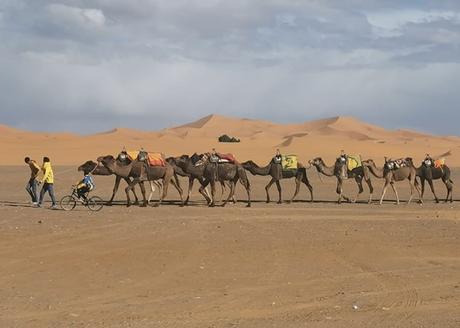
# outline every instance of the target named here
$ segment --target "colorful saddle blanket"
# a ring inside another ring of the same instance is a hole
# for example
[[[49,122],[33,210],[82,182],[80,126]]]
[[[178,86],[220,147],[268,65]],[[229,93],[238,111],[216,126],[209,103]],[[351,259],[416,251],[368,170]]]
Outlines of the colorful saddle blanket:
[[[434,161],[434,167],[437,168],[442,168],[445,164],[445,159],[443,158],[439,159],[438,159]]]
[[[146,161],[149,165],[150,166],[165,166],[166,164],[165,158],[163,154],[161,153],[142,152],[136,151],[128,151],[126,152],[130,160],[135,160]]]
[[[289,155],[282,155],[282,162],[281,160],[282,170],[284,171],[297,170],[298,166],[298,162],[297,157],[296,155],[291,154]]]
[[[347,168],[350,172],[351,171],[362,166],[362,162],[361,157],[360,155],[348,155],[347,158]]]
[[[411,163],[407,160],[409,159],[401,158],[400,159],[392,160],[388,160],[385,164],[386,167],[391,170],[396,170],[400,168],[409,166],[410,164]]]

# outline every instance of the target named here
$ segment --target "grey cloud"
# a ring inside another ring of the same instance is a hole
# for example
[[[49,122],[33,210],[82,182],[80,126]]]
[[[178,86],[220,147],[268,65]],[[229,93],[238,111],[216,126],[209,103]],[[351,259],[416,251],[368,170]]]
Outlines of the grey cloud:
[[[0,36],[4,41],[0,47],[0,98],[2,106],[0,122],[37,130],[58,130],[67,129],[90,132],[121,126],[155,129],[187,121],[212,112],[287,122],[336,115],[352,115],[391,127],[405,126],[443,133],[457,133],[454,121],[460,117],[457,113],[459,74],[460,25],[455,15],[460,16],[460,4],[455,1],[357,1],[282,1],[278,0],[192,1],[103,0],[33,1],[3,1],[0,17]],[[398,11],[408,13],[448,12],[454,14],[432,19],[408,20],[386,35],[368,20],[369,13],[376,13],[385,18]],[[436,121],[431,113],[442,115],[450,119]]]

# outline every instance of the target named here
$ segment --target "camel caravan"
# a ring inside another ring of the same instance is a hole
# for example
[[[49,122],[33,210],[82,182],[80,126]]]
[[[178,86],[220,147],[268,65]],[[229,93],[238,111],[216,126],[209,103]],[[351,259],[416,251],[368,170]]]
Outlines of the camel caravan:
[[[396,195],[396,204],[400,203],[396,182],[408,181],[411,193],[407,203],[411,202],[416,191],[420,203],[423,203],[424,189],[427,181],[437,203],[440,201],[433,186],[433,180],[442,180],[448,192],[444,202],[452,201],[453,182],[450,177],[451,172],[444,159],[433,160],[428,154],[419,167],[414,166],[412,158],[385,159],[382,167],[378,167],[372,159],[362,160],[360,155],[347,155],[343,151],[332,165],[328,166],[320,156],[308,161],[308,167],[299,162],[296,155],[281,155],[278,149],[274,157],[263,167],[250,160],[240,164],[232,154],[220,154],[213,149],[210,153],[186,155],[166,158],[162,153],[153,153],[142,150],[138,151],[128,151],[124,149],[116,157],[109,155],[99,157],[96,162],[89,160],[77,168],[86,174],[106,176],[115,175],[115,182],[111,197],[107,204],[111,206],[122,179],[128,184],[125,189],[127,205],[137,204],[146,207],[151,201],[156,189],[160,195],[154,206],[160,206],[167,196],[170,183],[178,191],[180,198],[180,206],[188,206],[195,179],[200,184],[199,191],[210,207],[216,206],[216,185],[220,184],[222,207],[230,201],[235,202],[235,189],[238,182],[245,188],[247,195],[247,207],[251,207],[251,189],[247,171],[252,175],[267,176],[269,181],[265,187],[267,204],[271,201],[269,192],[274,183],[278,191],[278,204],[283,203],[280,179],[294,179],[295,191],[288,203],[294,201],[303,183],[310,193],[310,202],[314,201],[313,188],[308,179],[307,170],[312,167],[316,169],[321,180],[321,175],[337,178],[336,191],[339,205],[342,201],[354,203],[364,191],[363,179],[369,188],[368,204],[373,202],[373,179],[383,179],[383,188],[379,203],[383,203],[389,185]],[[351,198],[344,195],[343,188],[345,181],[353,181],[357,184],[358,190],[356,196]],[[179,176],[188,178],[188,189],[186,198],[179,181]],[[142,195],[142,202],[138,197],[134,188],[139,185]],[[145,181],[149,183],[149,196],[146,197]],[[229,190],[227,197],[223,197],[227,189]],[[134,204],[131,200],[131,193],[134,198]]]

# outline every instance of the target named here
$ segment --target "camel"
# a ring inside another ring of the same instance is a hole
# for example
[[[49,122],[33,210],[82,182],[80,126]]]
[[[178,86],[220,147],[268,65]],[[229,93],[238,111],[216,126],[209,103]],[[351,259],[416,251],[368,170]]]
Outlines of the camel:
[[[247,177],[245,169],[240,165],[242,164],[228,162],[226,163],[220,163],[212,162],[210,154],[206,154],[202,157],[201,162],[204,167],[203,175],[204,179],[199,191],[206,199],[210,207],[215,207],[215,185],[216,181],[230,181],[230,191],[227,199],[223,202],[222,206],[225,206],[226,204],[234,195],[236,183],[239,181],[246,188],[248,199],[247,207],[251,207],[250,188],[250,183]],[[211,184],[211,198],[208,197],[204,191],[208,184]]]
[[[412,201],[414,189],[416,189],[419,195],[419,202],[423,203],[416,179],[416,169],[412,163],[412,159],[408,158],[406,160],[409,164],[408,166],[404,166],[396,169],[389,169],[389,163],[390,161],[385,158],[385,163],[383,168],[377,168],[375,163],[372,159],[366,160],[362,162],[363,166],[367,167],[374,176],[378,178],[384,178],[385,181],[381,197],[379,202],[380,206],[383,202],[388,186],[390,185],[395,193],[397,201],[395,202],[398,204],[400,203],[398,194],[394,183],[401,181],[408,180],[411,188],[411,194],[407,204],[408,204]]]
[[[300,186],[302,182],[306,185],[310,192],[311,196],[310,202],[313,202],[313,189],[309,182],[306,172],[306,168],[300,164],[298,164],[297,170],[287,170],[283,171],[282,164],[275,162],[273,158],[269,164],[264,167],[260,167],[254,162],[250,160],[240,164],[253,175],[258,175],[265,176],[270,175],[271,179],[265,188],[266,192],[266,203],[270,203],[269,191],[272,185],[275,183],[277,187],[279,196],[278,204],[282,203],[282,193],[280,181],[282,179],[289,179],[295,177],[295,181],[296,187],[295,192],[293,196],[289,201],[289,203],[293,201],[299,192]]]
[[[445,185],[447,190],[447,194],[445,202],[453,202],[452,196],[453,186],[453,182],[450,177],[451,173],[450,168],[446,165],[437,168],[432,165],[429,165],[423,161],[420,167],[416,168],[416,176],[420,178],[421,186],[421,197],[423,201],[423,199],[425,188],[425,181],[427,181],[433,194],[435,198],[436,203],[439,203],[439,200],[435,192],[433,184],[433,180],[441,179]]]
[[[360,195],[364,190],[362,183],[363,178],[368,185],[370,193],[368,203],[372,202],[373,191],[374,189],[367,169],[362,166],[356,168],[352,170],[347,170],[348,176],[354,178],[358,186],[358,192],[355,198],[351,200],[343,194],[343,178],[340,173],[342,169],[342,165],[346,165],[338,159],[337,160],[334,166],[327,166],[320,156],[316,158],[309,161],[309,164],[315,166],[318,172],[324,175],[329,176],[334,176],[337,178],[337,182],[336,193],[339,195],[338,200],[339,205],[343,199],[349,202],[355,203],[358,199]]]
[[[91,160],[84,163],[78,167],[78,171],[84,172],[85,174],[90,173],[94,175],[105,176],[109,176],[113,174],[106,168],[102,165]],[[120,182],[122,177],[116,175],[115,182],[112,195],[110,199],[105,205],[111,206],[114,198],[118,190]],[[162,186],[159,182],[155,181],[149,181],[151,190],[148,198],[148,202],[150,203],[156,186],[160,191]],[[138,204],[138,198],[133,188],[133,194],[135,198],[135,203],[133,204]],[[129,186],[131,180],[127,178],[125,180]]]
[[[179,157],[174,158],[171,162],[172,163],[179,168],[188,175],[189,179],[189,184],[187,197],[183,205],[187,205],[190,198],[192,189],[193,188],[194,180],[197,179],[201,185],[204,181],[204,177],[203,177],[205,165],[196,165],[194,164],[204,156],[194,153],[191,157],[187,155],[183,155]],[[225,181],[220,181],[222,188],[222,196],[226,187],[225,185]],[[212,197],[208,191],[207,186],[204,191],[209,198]],[[236,202],[233,196],[233,202],[236,203]]]
[[[162,180],[163,184],[162,193],[158,202],[153,206],[160,206],[167,193],[170,181],[175,186],[179,193],[181,200],[181,204],[183,204],[183,192],[179,184],[174,179],[174,169],[167,161],[164,166],[148,166],[145,162],[136,160],[130,161],[123,163],[110,155],[97,158],[98,162],[102,163],[108,170],[114,174],[123,178],[131,178],[133,179],[125,189],[127,197],[127,204],[128,208],[131,204],[130,202],[129,191],[134,189],[135,185],[140,184],[141,190],[143,197],[143,202],[140,206],[147,207],[147,201],[145,195],[145,190],[144,181],[149,181]]]

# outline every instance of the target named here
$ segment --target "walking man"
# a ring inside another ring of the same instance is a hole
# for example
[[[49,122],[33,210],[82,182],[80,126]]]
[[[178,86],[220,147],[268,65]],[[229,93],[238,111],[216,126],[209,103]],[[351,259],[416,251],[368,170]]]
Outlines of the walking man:
[[[43,181],[43,186],[41,190],[40,195],[38,206],[39,207],[41,207],[43,203],[43,199],[46,192],[48,192],[51,198],[52,202],[51,210],[52,209],[57,209],[56,204],[54,192],[54,176],[49,157],[44,157],[43,160],[43,167],[42,165],[43,176],[42,183]]]
[[[29,180],[26,186],[26,190],[31,197],[32,203],[32,204],[36,206],[38,201],[37,190],[38,181],[37,180],[40,169],[36,162],[28,157],[25,157],[24,162],[28,165],[31,171],[31,175]]]

